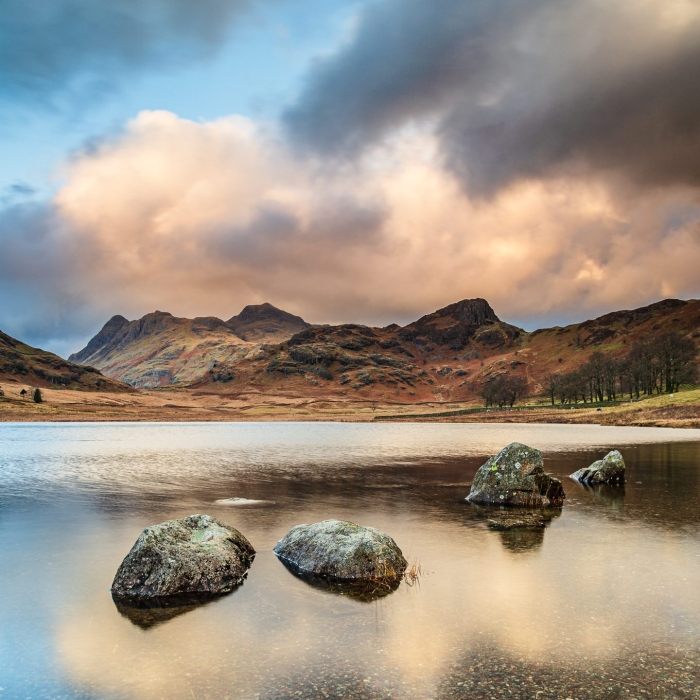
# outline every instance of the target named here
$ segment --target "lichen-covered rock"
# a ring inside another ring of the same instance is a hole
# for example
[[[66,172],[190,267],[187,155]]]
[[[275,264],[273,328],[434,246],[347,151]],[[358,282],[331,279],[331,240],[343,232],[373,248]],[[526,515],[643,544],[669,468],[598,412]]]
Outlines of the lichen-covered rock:
[[[407,563],[400,549],[391,537],[374,528],[361,526],[345,521],[327,520],[318,523],[298,525],[292,528],[283,539],[278,542],[274,549],[277,556],[300,572],[342,581],[368,581],[389,582],[398,580],[403,576]]]
[[[254,558],[255,550],[245,537],[235,529],[207,515],[193,515],[182,519],[167,521],[145,529],[119,567],[112,585],[112,592],[115,597],[139,599],[182,595],[190,593],[216,595],[229,592],[242,582]]]
[[[561,481],[544,473],[542,456],[539,451],[519,443],[512,443],[503,449],[499,454],[492,457],[477,471],[467,500],[473,503],[536,507],[562,506],[565,495]]]
[[[621,483],[625,481],[625,464],[622,456],[618,450],[612,450],[603,459],[595,462],[588,467],[577,471],[571,475],[571,478],[585,484],[606,484]]]

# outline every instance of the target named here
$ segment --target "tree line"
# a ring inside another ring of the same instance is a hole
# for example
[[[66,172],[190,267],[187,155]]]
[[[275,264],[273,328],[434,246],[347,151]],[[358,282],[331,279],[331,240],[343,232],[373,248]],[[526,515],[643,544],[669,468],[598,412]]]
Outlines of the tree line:
[[[624,357],[616,357],[599,351],[593,353],[584,365],[570,372],[550,373],[545,377],[544,392],[554,405],[557,400],[561,403],[594,402],[613,401],[626,395],[631,399],[646,395],[676,392],[681,385],[694,383],[698,377],[696,361],[698,352],[694,342],[674,330],[656,337],[635,342]]]
[[[527,381],[525,377],[520,375],[499,374],[491,377],[484,385],[482,389],[481,395],[485,402],[486,407],[494,406],[496,405],[502,408],[507,405],[512,407],[517,400],[527,394]]]

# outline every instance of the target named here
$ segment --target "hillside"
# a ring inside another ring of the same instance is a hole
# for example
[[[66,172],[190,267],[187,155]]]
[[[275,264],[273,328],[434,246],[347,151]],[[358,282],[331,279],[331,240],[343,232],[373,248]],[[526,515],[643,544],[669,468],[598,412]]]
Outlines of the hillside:
[[[233,377],[231,366],[242,359],[255,355],[262,344],[279,342],[310,326],[303,319],[278,309],[269,304],[245,307],[241,313],[226,322],[216,317],[178,318],[166,312],[156,311],[134,321],[118,316],[112,317],[83,350],[70,356],[70,361],[97,368],[109,376],[139,388],[148,388],[201,381],[205,376],[215,382],[227,382]]]
[[[700,301],[665,300],[637,310],[614,312],[582,323],[527,332],[501,320],[485,299],[471,299],[449,305],[402,327],[395,324],[379,329],[360,325],[316,326],[267,304],[249,307],[226,322],[213,317],[182,319],[160,311],[131,322],[120,316],[113,317],[84,350],[69,359],[96,366],[106,374],[141,388],[178,385],[223,395],[264,394],[301,397],[403,402],[468,402],[476,399],[485,382],[498,373],[525,377],[530,395],[541,393],[546,375],[551,372],[565,372],[583,365],[596,350],[621,356],[634,341],[674,330],[694,339],[700,334]]]
[[[49,352],[31,347],[0,331],[0,381],[40,387],[56,387],[100,391],[118,392],[131,391],[130,387],[118,381],[102,375],[98,370],[69,362]]]
[[[541,330],[529,333],[500,320],[484,299],[474,299],[452,304],[404,327],[393,325],[383,328],[349,325],[309,328],[279,346],[262,348],[255,356],[243,358],[235,367],[235,379],[225,388],[228,393],[255,393],[416,403],[423,402],[457,402],[474,400],[487,380],[495,374],[521,375],[526,379],[530,395],[541,393],[545,376],[551,372],[563,372],[582,366],[595,350],[622,356],[633,341],[674,330],[694,339],[700,338],[700,301],[665,300],[637,310],[616,312],[578,324]],[[223,391],[205,379],[197,384],[198,391]]]
[[[261,348],[257,356],[243,359],[235,368],[235,378],[225,391],[285,392],[294,395],[353,396],[412,402],[442,400],[462,400],[474,395],[475,379],[484,357],[517,352],[527,334],[519,328],[501,321],[485,299],[474,299],[458,302],[423,317],[404,327],[393,324],[384,328],[374,328],[353,324],[308,328],[281,345]],[[196,386],[201,390],[215,390],[206,378]]]

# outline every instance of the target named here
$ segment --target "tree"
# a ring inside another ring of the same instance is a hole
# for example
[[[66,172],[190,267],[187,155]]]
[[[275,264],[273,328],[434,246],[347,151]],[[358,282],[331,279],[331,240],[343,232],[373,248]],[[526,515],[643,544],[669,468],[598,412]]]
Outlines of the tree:
[[[42,403],[43,399],[39,388],[35,388],[33,394],[33,399],[35,403]]]
[[[696,361],[698,352],[693,340],[675,331],[671,331],[652,339],[641,340],[634,343],[625,357],[619,358],[599,351],[592,353],[587,362],[578,369],[570,372],[546,375],[543,388],[553,405],[556,397],[563,403],[585,401],[588,394],[591,401],[615,401],[618,395],[627,393],[630,398],[639,398],[641,394],[670,393],[677,391],[682,384],[690,384],[697,380],[698,372]]]
[[[511,407],[521,398],[527,394],[527,382],[526,378],[520,375],[503,375],[503,379],[500,383],[498,398],[499,405],[502,406],[506,403]]]
[[[508,405],[512,407],[516,401],[527,393],[527,381],[525,377],[518,375],[499,374],[491,377],[485,384],[481,393],[487,407],[495,404],[501,407]]]
[[[23,388],[20,392],[20,395],[23,400],[25,398],[27,393],[26,389]]]
[[[557,373],[548,373],[545,377],[543,386],[545,394],[549,396],[553,407],[555,403],[555,399],[558,395],[561,382],[561,376]]]
[[[695,359],[698,354],[694,343],[691,339],[683,337],[679,332],[671,331],[660,336],[654,343],[655,354],[661,371],[661,380],[667,393],[677,391],[681,384],[690,383],[694,379],[696,374]]]
[[[494,405],[497,391],[497,377],[491,376],[486,382],[483,387],[481,393],[482,398],[484,399],[485,405],[487,408]]]

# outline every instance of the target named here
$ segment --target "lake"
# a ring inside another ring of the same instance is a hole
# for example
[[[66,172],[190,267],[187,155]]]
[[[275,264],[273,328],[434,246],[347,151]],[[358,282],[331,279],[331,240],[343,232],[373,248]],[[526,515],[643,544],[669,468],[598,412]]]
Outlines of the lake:
[[[201,699],[210,698],[486,698],[700,698],[700,431],[560,425],[269,423],[143,424],[0,424],[0,698]],[[151,611],[118,610],[108,590],[117,567],[145,526],[196,513],[207,513],[239,529],[258,551],[246,582],[231,594],[204,605]],[[424,574],[412,586],[404,581],[394,593],[368,603],[316,587],[292,575],[273,555],[273,546],[294,525],[330,518],[346,519],[388,532]],[[568,499],[545,530],[499,532],[488,528],[483,511],[464,502],[474,473],[486,458],[516,439],[544,451],[546,470],[563,479]],[[565,477],[617,447],[627,462],[627,483],[623,488],[588,489]],[[243,507],[216,503],[232,496],[268,502]]]

